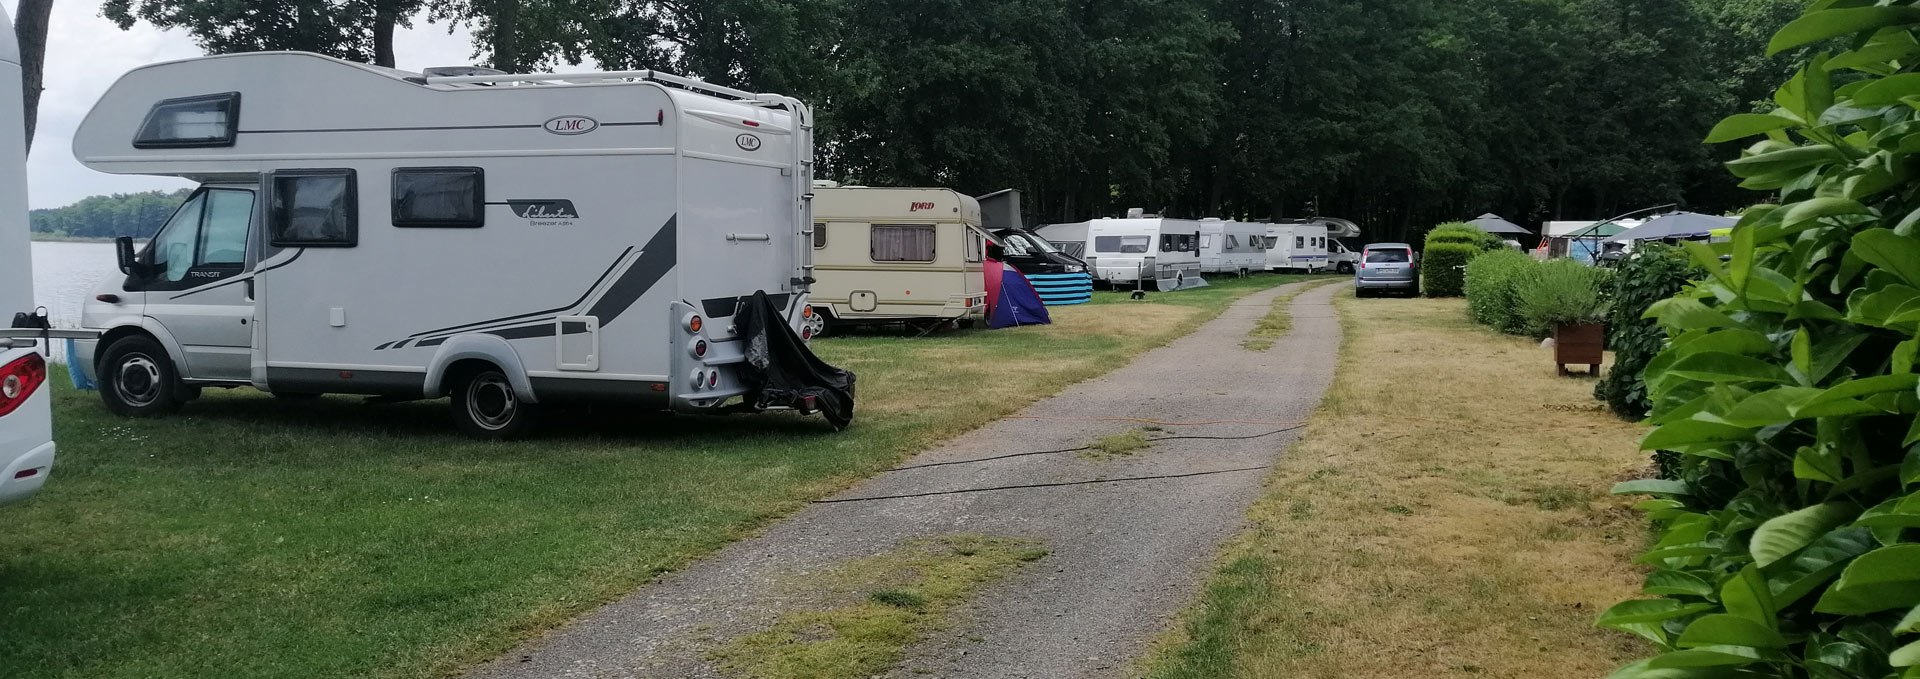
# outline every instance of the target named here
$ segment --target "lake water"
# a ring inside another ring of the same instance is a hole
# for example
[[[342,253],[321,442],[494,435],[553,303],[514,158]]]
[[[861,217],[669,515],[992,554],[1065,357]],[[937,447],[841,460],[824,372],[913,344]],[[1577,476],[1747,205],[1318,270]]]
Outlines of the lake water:
[[[123,275],[118,271],[114,246],[110,243],[33,242],[30,247],[32,259],[35,303],[48,309],[54,327],[76,327],[80,325],[82,304],[91,296],[98,285],[109,278]]]

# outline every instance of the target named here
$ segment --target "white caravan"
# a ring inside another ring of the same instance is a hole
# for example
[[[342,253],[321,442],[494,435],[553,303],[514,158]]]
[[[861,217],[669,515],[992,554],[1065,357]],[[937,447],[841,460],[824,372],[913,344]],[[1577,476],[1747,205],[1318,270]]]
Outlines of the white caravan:
[[[1327,269],[1330,265],[1327,247],[1328,229],[1324,223],[1308,222],[1304,223],[1278,223],[1266,225],[1267,245],[1267,269],[1275,271],[1299,271],[1311,273]]]
[[[1209,218],[1200,221],[1200,251],[1203,273],[1229,273],[1244,276],[1252,272],[1265,270],[1267,260],[1265,238],[1266,225]]]
[[[831,182],[815,182],[812,244],[815,276],[810,298],[816,309],[827,314],[822,321],[849,322],[951,321],[984,317],[986,306],[983,266],[985,242],[980,205],[975,199],[948,189],[841,187]]]
[[[25,176],[25,151],[21,72],[15,36],[4,7],[0,7],[0,169],[0,247],[0,380],[0,505],[20,500],[36,494],[50,474],[55,455],[51,426],[50,385],[46,384],[47,368],[39,349],[41,341],[48,341],[37,328],[13,328],[35,322]]]
[[[201,388],[249,385],[287,398],[337,393],[420,399],[452,396],[455,421],[465,432],[494,439],[522,433],[536,404],[568,400],[615,400],[684,412],[717,412],[740,396],[746,409],[817,406],[814,397],[774,399],[748,382],[764,375],[744,363],[746,327],[798,329],[809,314],[812,123],[807,107],[793,98],[727,89],[650,71],[515,76],[476,68],[430,69],[423,76],[305,53],[263,52],[191,59],[136,68],[117,81],[85,117],[73,142],[76,158],[95,171],[190,178],[202,184],[140,253],[120,240],[124,281],[114,281],[84,308],[84,323],[104,335],[80,348],[110,409],[128,415],[158,414],[196,396]]]
[[[1141,216],[1136,209],[1128,218],[1104,218],[1081,222],[1041,226],[1035,233],[1085,261],[1095,281],[1118,287],[1153,285],[1161,290],[1174,290],[1203,284],[1199,251],[1200,221]]]

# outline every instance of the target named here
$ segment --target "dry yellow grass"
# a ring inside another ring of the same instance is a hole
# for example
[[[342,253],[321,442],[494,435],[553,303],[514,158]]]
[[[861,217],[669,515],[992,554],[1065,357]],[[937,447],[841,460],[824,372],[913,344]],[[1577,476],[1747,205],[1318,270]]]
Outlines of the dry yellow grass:
[[[1205,597],[1147,672],[1152,677],[1336,678],[1385,677],[1600,677],[1641,653],[1636,640],[1591,626],[1598,611],[1637,592],[1641,573],[1630,563],[1644,542],[1642,523],[1623,501],[1605,495],[1611,483],[1644,470],[1647,458],[1635,448],[1641,428],[1605,413],[1591,397],[1592,380],[1556,377],[1548,353],[1532,341],[1498,335],[1468,323],[1461,300],[1357,301],[1346,295],[1337,302],[1347,328],[1338,377],[1302,439],[1290,449],[1252,513],[1255,528],[1230,548]]]

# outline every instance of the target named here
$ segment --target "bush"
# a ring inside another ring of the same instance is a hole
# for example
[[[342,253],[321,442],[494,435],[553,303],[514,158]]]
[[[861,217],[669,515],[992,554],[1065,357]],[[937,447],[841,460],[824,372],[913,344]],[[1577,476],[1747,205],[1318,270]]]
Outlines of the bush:
[[[1536,337],[1544,337],[1550,334],[1554,325],[1562,323],[1599,323],[1605,321],[1610,307],[1607,292],[1610,271],[1586,265],[1570,259],[1556,259],[1536,266],[1517,277],[1514,283],[1514,306],[1527,334]]]
[[[1920,243],[1910,219],[1920,185],[1911,133],[1920,123],[1920,110],[1901,102],[1920,63],[1913,59],[1915,0],[1876,3],[1817,3],[1773,39],[1772,50],[1795,55],[1800,69],[1775,97],[1779,111],[1730,116],[1707,137],[1712,144],[1762,136],[1727,166],[1745,187],[1777,193],[1779,204],[1750,207],[1725,246],[1687,245],[1706,277],[1649,310],[1672,339],[1644,371],[1653,427],[1641,446],[1680,453],[1678,480],[1629,480],[1614,492],[1654,495],[1641,504],[1657,526],[1656,542],[1639,560],[1652,568],[1645,591],[1663,598],[1626,601],[1606,611],[1597,622],[1653,641],[1661,655],[1623,668],[1613,678],[1736,676],[1758,678],[1879,679],[1920,676],[1920,508],[1920,400],[1916,358],[1920,347],[1920,300]],[[1852,50],[1833,58],[1849,66],[1829,77],[1826,52],[1802,48],[1812,43]]]
[[[1465,269],[1464,292],[1467,298],[1470,315],[1476,322],[1507,333],[1520,334],[1525,330],[1514,299],[1516,282],[1519,276],[1527,275],[1542,264],[1526,254],[1503,248],[1499,251],[1487,252],[1474,258]]]
[[[1475,256],[1490,249],[1506,247],[1498,239],[1470,224],[1455,222],[1436,226],[1425,237],[1421,263],[1422,289],[1428,297],[1458,297],[1464,293],[1464,268]],[[1487,247],[1490,240],[1494,248]]]
[[[1705,276],[1706,272],[1691,265],[1683,250],[1650,242],[1641,244],[1616,268],[1612,290],[1613,307],[1608,334],[1608,345],[1615,353],[1614,363],[1606,376],[1596,384],[1595,398],[1607,402],[1613,412],[1624,418],[1635,420],[1644,417],[1650,407],[1642,374],[1649,360],[1664,348],[1667,336],[1655,320],[1642,318],[1654,303],[1678,294],[1689,281]]]
[[[1464,294],[1464,267],[1483,251],[1477,247],[1469,244],[1441,242],[1427,245],[1421,260],[1422,291],[1429,297],[1457,297]]]

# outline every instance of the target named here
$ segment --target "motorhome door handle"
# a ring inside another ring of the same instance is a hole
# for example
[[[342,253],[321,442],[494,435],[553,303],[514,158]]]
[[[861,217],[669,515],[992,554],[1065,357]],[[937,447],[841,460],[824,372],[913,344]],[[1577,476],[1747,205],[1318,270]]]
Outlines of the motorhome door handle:
[[[726,240],[733,241],[770,241],[772,237],[768,234],[762,233],[729,233]]]

